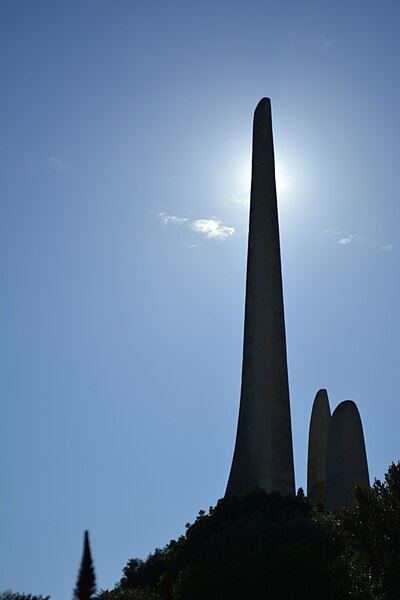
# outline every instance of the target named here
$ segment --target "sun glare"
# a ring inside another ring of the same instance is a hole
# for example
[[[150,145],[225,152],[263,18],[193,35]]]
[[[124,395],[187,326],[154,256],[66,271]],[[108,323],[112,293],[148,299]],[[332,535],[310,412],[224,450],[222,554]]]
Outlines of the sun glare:
[[[277,193],[282,192],[289,187],[289,183],[287,173],[281,162],[275,161],[275,177],[276,181]],[[250,191],[251,181],[251,161],[246,161],[243,165],[240,180],[241,187],[243,187],[243,191],[247,190]]]
[[[242,204],[247,204],[250,198],[251,178],[251,158],[238,157],[237,164],[235,171],[236,189],[234,193],[235,202]],[[275,161],[275,175],[278,200],[282,200],[290,186],[290,182],[287,170],[280,161]]]
[[[286,190],[289,186],[289,184],[287,176],[284,168],[280,162],[276,161],[275,166],[275,174],[277,193],[281,193]]]

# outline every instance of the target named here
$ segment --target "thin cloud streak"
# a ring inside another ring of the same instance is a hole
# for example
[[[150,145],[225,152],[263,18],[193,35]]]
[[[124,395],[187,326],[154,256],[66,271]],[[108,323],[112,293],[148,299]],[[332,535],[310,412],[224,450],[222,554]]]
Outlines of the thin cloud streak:
[[[348,235],[350,236],[345,237],[341,239],[340,239],[338,243],[342,245],[347,245],[351,243],[354,239],[354,236],[352,235]]]
[[[209,239],[226,240],[234,234],[236,228],[225,225],[222,221],[214,217],[207,219],[198,219],[193,221],[188,218],[175,215],[170,215],[163,211],[162,211],[157,214],[157,218],[159,218],[165,226],[171,224],[181,226],[186,225],[194,232],[205,235]],[[194,247],[197,245],[193,245],[190,247]]]
[[[325,53],[327,53],[330,47],[336,43],[336,40],[333,38],[328,40],[323,44],[324,52]]]
[[[338,243],[342,245],[347,245],[354,242],[366,242],[365,238],[357,234],[348,234],[341,238]]]
[[[341,231],[337,228],[329,228],[324,230],[323,229],[322,233],[324,236],[339,235],[337,236],[341,235]]]
[[[338,228],[334,227],[332,228],[327,228],[321,232],[321,237],[325,238],[329,238],[333,240],[337,243],[342,246],[347,246],[351,244],[358,243],[365,243],[373,246],[383,251],[390,251],[394,250],[396,246],[396,242],[388,242],[386,243],[382,240],[373,239],[369,239],[365,237],[358,234],[351,234],[345,233]]]
[[[239,192],[237,192],[231,196],[230,201],[236,204],[238,204],[244,206],[248,206],[250,202],[250,198],[249,194],[245,195]]]
[[[164,225],[168,225],[170,223],[178,225],[182,225],[188,222],[189,220],[188,218],[176,216],[174,215],[168,215],[167,213],[163,212],[159,212],[157,216],[160,218]]]
[[[64,159],[57,157],[50,157],[48,160],[48,164],[51,169],[55,171],[64,171],[68,169],[68,164]]]
[[[201,219],[194,221],[191,225],[192,230],[206,235],[206,237],[213,239],[220,239],[224,240],[231,236],[235,232],[235,228],[223,225],[223,223],[219,220],[213,218],[211,219]]]
[[[338,228],[334,227],[333,228],[329,228],[322,231],[322,237],[332,238],[336,239],[338,244],[343,245],[348,245],[354,242],[361,242],[366,240],[363,237],[357,234],[344,233],[343,231]]]

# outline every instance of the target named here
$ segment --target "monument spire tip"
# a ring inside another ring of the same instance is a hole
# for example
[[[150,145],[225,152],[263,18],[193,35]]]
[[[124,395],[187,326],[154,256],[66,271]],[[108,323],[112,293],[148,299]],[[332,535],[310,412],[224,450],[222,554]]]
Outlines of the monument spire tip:
[[[266,107],[270,107],[271,105],[271,99],[267,97],[262,97],[257,105],[256,110],[259,108]]]
[[[258,103],[255,109],[254,116],[263,120],[269,116],[271,115],[271,101],[268,97],[263,97]]]

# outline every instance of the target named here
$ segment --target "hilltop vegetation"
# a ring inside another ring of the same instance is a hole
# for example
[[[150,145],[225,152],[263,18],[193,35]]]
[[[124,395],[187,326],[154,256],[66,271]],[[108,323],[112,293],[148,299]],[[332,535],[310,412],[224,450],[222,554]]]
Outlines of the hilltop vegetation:
[[[325,511],[322,506],[312,507],[300,489],[296,497],[283,497],[277,493],[268,494],[258,488],[243,498],[224,498],[206,514],[202,510],[193,525],[187,525],[186,533],[177,540],[172,540],[164,549],[156,549],[145,561],[135,558],[128,561],[119,584],[112,590],[99,592],[97,600],[284,600],[306,598],[310,600],[342,600],[346,598],[361,600],[398,600],[400,596],[400,463],[390,466],[384,482],[376,481],[372,488],[356,488],[356,501],[351,508],[338,511]]]
[[[157,548],[146,560],[135,558],[128,561],[120,581],[113,590],[101,590],[95,600],[385,600],[400,600],[400,462],[390,466],[383,482],[377,480],[371,488],[356,487],[356,500],[350,508],[327,512],[322,505],[312,507],[300,489],[296,497],[264,492],[258,488],[243,498],[223,498],[206,513],[201,511],[193,524],[187,524],[186,533],[161,549]],[[75,595],[84,600],[93,600],[95,579],[86,532],[84,552]],[[0,594],[0,600],[50,600],[46,597],[6,591]]]

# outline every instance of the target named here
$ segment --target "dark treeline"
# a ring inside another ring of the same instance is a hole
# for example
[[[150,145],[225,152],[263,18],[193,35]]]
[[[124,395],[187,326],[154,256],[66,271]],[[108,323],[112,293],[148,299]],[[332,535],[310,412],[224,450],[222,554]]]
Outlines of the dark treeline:
[[[323,506],[312,507],[300,489],[296,497],[264,492],[258,489],[241,499],[233,498],[222,499],[206,514],[202,510],[193,524],[186,526],[186,533],[177,540],[172,540],[164,549],[157,549],[144,561],[136,558],[129,560],[123,571],[123,577],[113,590],[102,591],[97,595],[98,600],[293,600],[306,598],[310,600],[342,600],[346,598],[361,600],[398,600],[400,596],[400,463],[391,465],[383,482],[376,481],[371,488],[356,488],[356,501],[350,508],[334,511],[326,511]]]
[[[136,558],[129,560],[123,571],[123,576],[114,589],[99,591],[95,600],[304,600],[345,600],[400,600],[400,463],[390,466],[383,482],[377,480],[371,488],[356,487],[356,500],[350,508],[327,512],[322,505],[312,507],[300,489],[297,495],[284,497],[277,493],[269,494],[259,489],[242,498],[223,498],[206,513],[202,510],[193,524],[187,524],[186,533],[163,548],[157,549],[144,560]],[[94,599],[95,575],[86,531],[82,562],[74,595],[75,599],[88,600]],[[0,594],[0,600],[49,600],[49,597],[37,596],[6,591]]]
[[[10,590],[7,590],[3,592],[0,592],[0,600],[50,600],[50,596],[45,597],[41,595],[37,595],[25,594],[17,593]]]

